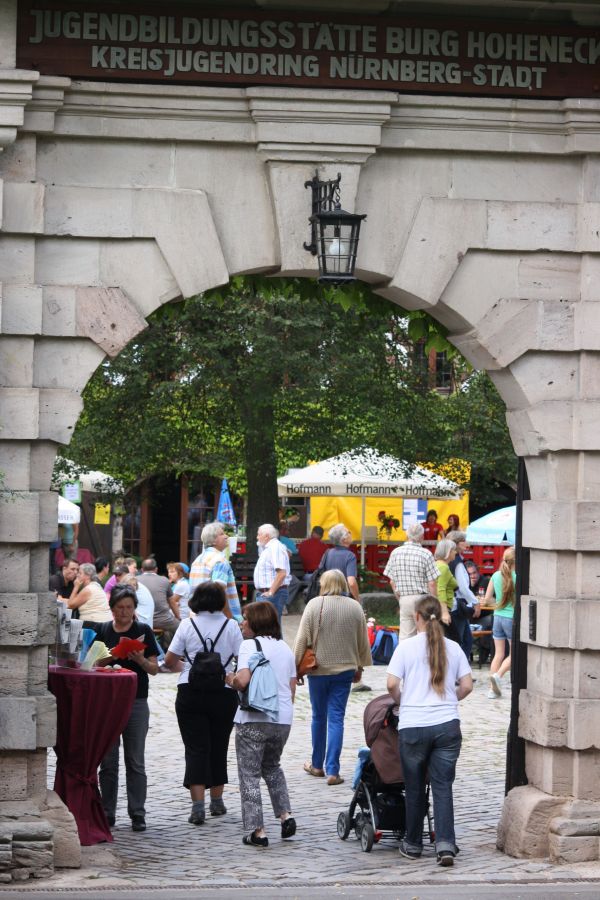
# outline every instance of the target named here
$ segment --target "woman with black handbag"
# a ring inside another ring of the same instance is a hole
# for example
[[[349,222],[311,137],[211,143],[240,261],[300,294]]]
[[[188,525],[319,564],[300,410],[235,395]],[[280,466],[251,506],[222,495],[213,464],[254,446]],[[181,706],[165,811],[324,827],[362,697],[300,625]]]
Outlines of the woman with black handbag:
[[[229,740],[238,703],[237,693],[225,684],[225,675],[231,671],[242,641],[240,630],[236,621],[225,616],[226,597],[224,587],[218,582],[204,582],[197,587],[187,605],[195,617],[183,620],[174,636],[165,657],[165,666],[173,671],[181,671],[175,708],[185,751],[186,768],[183,785],[191,791],[192,809],[188,820],[190,824],[201,825],[205,820],[205,789],[210,789],[210,812],[212,816],[221,816],[227,811],[222,798],[225,784],[228,783],[227,756]],[[208,657],[219,654],[222,667],[220,679],[211,674],[210,659],[203,668],[209,671],[205,679],[199,678],[197,686],[189,683],[196,656]]]

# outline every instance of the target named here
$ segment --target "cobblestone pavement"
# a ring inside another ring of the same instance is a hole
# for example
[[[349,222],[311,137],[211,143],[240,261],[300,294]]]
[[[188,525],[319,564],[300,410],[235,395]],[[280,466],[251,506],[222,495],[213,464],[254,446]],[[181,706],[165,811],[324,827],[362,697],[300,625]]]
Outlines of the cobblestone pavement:
[[[352,796],[351,783],[358,748],[364,744],[362,716],[365,703],[385,690],[385,667],[372,667],[364,675],[373,692],[352,693],[348,706],[342,765],[345,784],[333,787],[304,773],[302,765],[310,757],[310,706],[307,687],[298,689],[294,723],[283,761],[298,829],[295,839],[281,842],[265,789],[265,821],[272,845],[266,851],[243,847],[235,755],[231,741],[229,775],[230,783],[226,790],[227,817],[208,819],[202,827],[188,825],[189,793],[182,787],[183,749],[174,712],[177,676],[162,674],[152,680],[150,701],[151,715],[147,747],[148,794],[146,834],[133,833],[127,816],[123,781],[113,844],[85,850],[83,868],[55,876],[66,887],[98,887],[108,880],[127,886],[187,885],[195,887],[290,887],[296,885],[408,885],[446,883],[526,883],[600,880],[600,864],[581,864],[564,868],[542,860],[514,860],[495,849],[495,835],[503,798],[506,733],[509,718],[510,688],[501,699],[487,700],[487,669],[473,670],[477,680],[473,694],[461,704],[463,743],[455,786],[457,841],[462,850],[453,869],[439,869],[432,846],[427,846],[419,863],[399,858],[394,840],[384,839],[366,854],[353,835],[344,843],[335,835],[338,812],[348,807]],[[288,641],[296,629],[298,617],[288,616],[284,621]]]

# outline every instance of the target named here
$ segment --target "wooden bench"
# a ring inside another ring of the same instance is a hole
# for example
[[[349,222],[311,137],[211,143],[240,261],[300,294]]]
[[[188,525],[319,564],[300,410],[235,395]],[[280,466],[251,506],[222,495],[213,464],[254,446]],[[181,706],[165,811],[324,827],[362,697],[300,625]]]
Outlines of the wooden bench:
[[[231,565],[235,576],[235,584],[242,601],[251,603],[255,589],[253,581],[253,575],[257,560],[257,557],[246,554],[232,554],[230,560]],[[304,575],[304,569],[299,555],[295,554],[290,559],[290,568],[291,574],[296,576],[301,582]]]

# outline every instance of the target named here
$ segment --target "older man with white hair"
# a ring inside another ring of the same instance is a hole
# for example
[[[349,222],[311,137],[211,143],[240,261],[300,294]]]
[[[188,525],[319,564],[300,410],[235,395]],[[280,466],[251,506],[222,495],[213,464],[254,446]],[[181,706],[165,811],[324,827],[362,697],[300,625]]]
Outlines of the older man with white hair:
[[[254,571],[253,579],[256,591],[256,601],[270,601],[276,607],[280,621],[283,609],[288,601],[288,589],[291,579],[289,555],[284,545],[278,540],[279,532],[272,524],[264,524],[259,527],[257,534],[257,542],[259,549],[259,556]]]
[[[424,529],[418,522],[407,527],[407,541],[391,553],[383,574],[389,578],[399,603],[399,639],[402,640],[416,635],[416,625],[414,615],[415,603],[424,594],[431,594],[437,596],[437,583],[440,573],[436,566],[431,552],[423,547]],[[444,620],[451,618],[444,604],[442,609]]]

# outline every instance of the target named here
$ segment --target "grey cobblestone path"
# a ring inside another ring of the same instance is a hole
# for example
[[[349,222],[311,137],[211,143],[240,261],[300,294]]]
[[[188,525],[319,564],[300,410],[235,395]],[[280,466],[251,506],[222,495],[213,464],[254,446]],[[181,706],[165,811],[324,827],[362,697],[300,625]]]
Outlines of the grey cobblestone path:
[[[233,735],[230,746],[229,783],[225,793],[227,816],[208,819],[202,827],[188,825],[189,793],[182,787],[183,748],[174,712],[177,676],[162,674],[151,680],[151,716],[147,747],[148,796],[147,809],[148,832],[133,834],[127,814],[123,777],[121,785],[117,822],[111,852],[86,851],[84,868],[57,876],[65,886],[99,886],[108,880],[130,886],[187,885],[197,887],[261,887],[304,885],[395,885],[486,882],[525,883],[600,879],[600,864],[557,867],[544,860],[514,860],[495,849],[495,834],[503,799],[505,746],[509,714],[510,689],[499,700],[487,700],[488,669],[473,670],[477,680],[473,694],[461,704],[463,743],[455,786],[455,813],[460,854],[454,868],[442,870],[436,865],[433,847],[427,846],[419,863],[399,858],[394,840],[384,838],[369,854],[363,853],[353,834],[345,843],[336,837],[336,816],[351,803],[351,784],[357,751],[364,743],[362,716],[365,703],[385,690],[385,667],[374,667],[365,672],[365,682],[374,690],[351,695],[347,712],[342,768],[345,784],[333,788],[303,772],[303,762],[310,758],[310,706],[307,687],[298,689],[294,723],[283,761],[298,831],[296,837],[283,843],[264,788],[265,821],[271,844],[267,851],[243,847]],[[283,620],[288,641],[299,620],[291,616]]]

